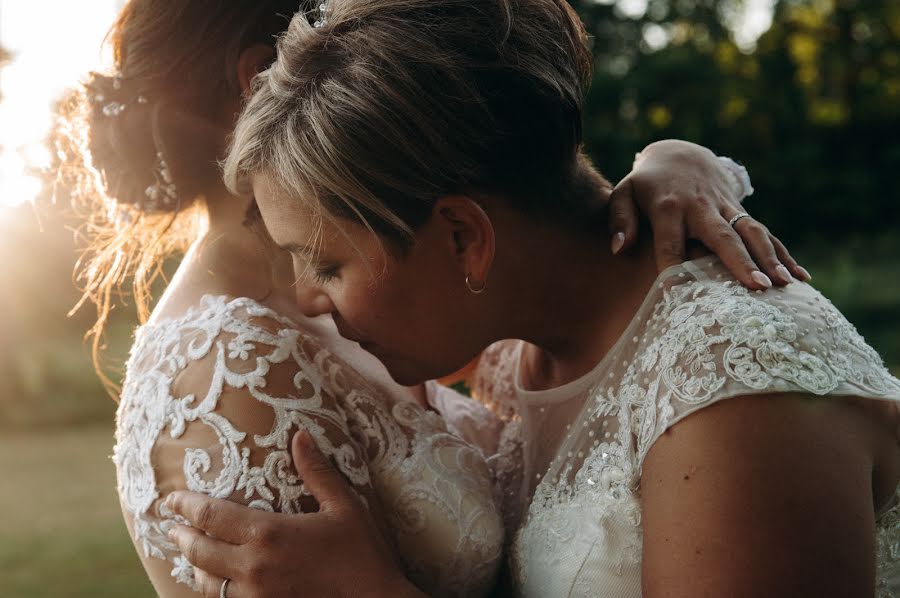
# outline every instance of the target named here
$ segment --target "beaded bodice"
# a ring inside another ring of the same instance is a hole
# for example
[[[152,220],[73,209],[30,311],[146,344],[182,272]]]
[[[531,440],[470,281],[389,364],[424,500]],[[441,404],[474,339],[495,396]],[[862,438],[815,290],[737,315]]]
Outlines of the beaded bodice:
[[[573,382],[548,391],[528,392],[518,384],[523,342],[505,340],[486,351],[473,389],[509,421],[507,438],[492,460],[512,540],[510,567],[519,593],[524,596],[612,596],[634,598],[641,596],[642,511],[641,502],[641,466],[652,445],[666,430],[694,412],[731,397],[783,393],[855,397],[885,401],[885,408],[900,409],[900,382],[886,370],[880,358],[830,302],[807,284],[797,283],[762,293],[750,291],[736,283],[716,258],[705,258],[677,266],[662,273],[624,334],[592,372]],[[900,488],[893,501],[877,514],[877,585],[879,597],[900,596]],[[518,460],[520,469],[508,466]]]

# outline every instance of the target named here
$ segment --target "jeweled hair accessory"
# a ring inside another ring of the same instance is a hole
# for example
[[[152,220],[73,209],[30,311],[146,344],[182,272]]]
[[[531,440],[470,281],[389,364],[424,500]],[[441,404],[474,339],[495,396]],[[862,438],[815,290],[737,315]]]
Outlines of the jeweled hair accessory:
[[[317,7],[317,17],[313,24],[313,28],[320,28],[327,24],[327,11],[328,7],[327,5],[327,1],[323,0]]]
[[[167,163],[165,160],[161,151],[157,151],[157,165],[155,170],[156,182],[146,188],[145,193],[146,198],[145,207],[150,210],[170,209],[177,206],[178,200],[177,189],[174,183]]]
[[[142,208],[149,211],[167,211],[177,207],[178,203],[177,189],[173,180],[170,169],[161,151],[157,148],[156,155],[156,164],[153,171],[155,182],[147,187],[144,192],[145,198],[142,204]],[[102,93],[95,93],[90,100],[96,105],[100,106],[101,113],[108,118],[117,118],[129,107],[130,102],[118,98],[109,98]],[[122,76],[118,74],[112,78],[112,87],[117,97],[122,89]],[[148,104],[149,100],[144,95],[140,94],[133,101],[138,104]]]
[[[117,117],[127,108],[128,104],[119,100],[107,98],[103,93],[97,93],[92,98],[93,103],[102,106],[101,111],[106,117]],[[122,86],[122,79],[120,74],[113,77],[113,89],[119,91]],[[144,104],[148,103],[147,98],[143,95],[138,95],[135,101],[139,104]]]

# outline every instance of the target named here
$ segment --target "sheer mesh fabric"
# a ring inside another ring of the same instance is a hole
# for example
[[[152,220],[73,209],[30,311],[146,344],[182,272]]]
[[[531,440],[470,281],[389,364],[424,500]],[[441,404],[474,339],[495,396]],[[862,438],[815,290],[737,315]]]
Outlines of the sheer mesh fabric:
[[[547,391],[529,392],[521,388],[519,366],[524,343],[507,340],[488,349],[475,377],[474,391],[508,422],[498,454],[491,459],[511,540],[510,568],[519,594],[526,596],[640,596],[642,533],[640,491],[643,459],[661,434],[690,414],[728,398],[751,395],[797,393],[869,400],[882,417],[896,418],[900,409],[900,382],[887,371],[881,359],[831,303],[810,286],[799,282],[765,292],[751,292],[736,282],[716,258],[710,257],[676,266],[662,273],[618,343],[590,373],[571,383]],[[891,502],[877,514],[877,585],[879,598],[900,595],[900,487]]]

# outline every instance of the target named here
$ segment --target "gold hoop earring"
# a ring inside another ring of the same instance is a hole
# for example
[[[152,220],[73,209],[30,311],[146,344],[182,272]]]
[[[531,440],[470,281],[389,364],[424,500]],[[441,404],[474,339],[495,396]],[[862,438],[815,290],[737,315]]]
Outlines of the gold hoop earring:
[[[484,292],[486,287],[486,282],[481,282],[479,287],[473,286],[470,275],[467,275],[465,279],[466,284],[469,291],[474,294],[480,294]]]

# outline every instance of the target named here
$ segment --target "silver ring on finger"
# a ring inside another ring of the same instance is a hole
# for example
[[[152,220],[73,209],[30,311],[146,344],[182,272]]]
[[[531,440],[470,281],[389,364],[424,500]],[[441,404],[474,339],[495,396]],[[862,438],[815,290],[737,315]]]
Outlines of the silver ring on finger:
[[[732,217],[728,222],[729,226],[733,228],[738,221],[746,217],[751,217],[747,212],[741,212]]]
[[[231,580],[229,578],[225,578],[222,583],[221,588],[220,586],[219,598],[226,598],[227,587]]]

